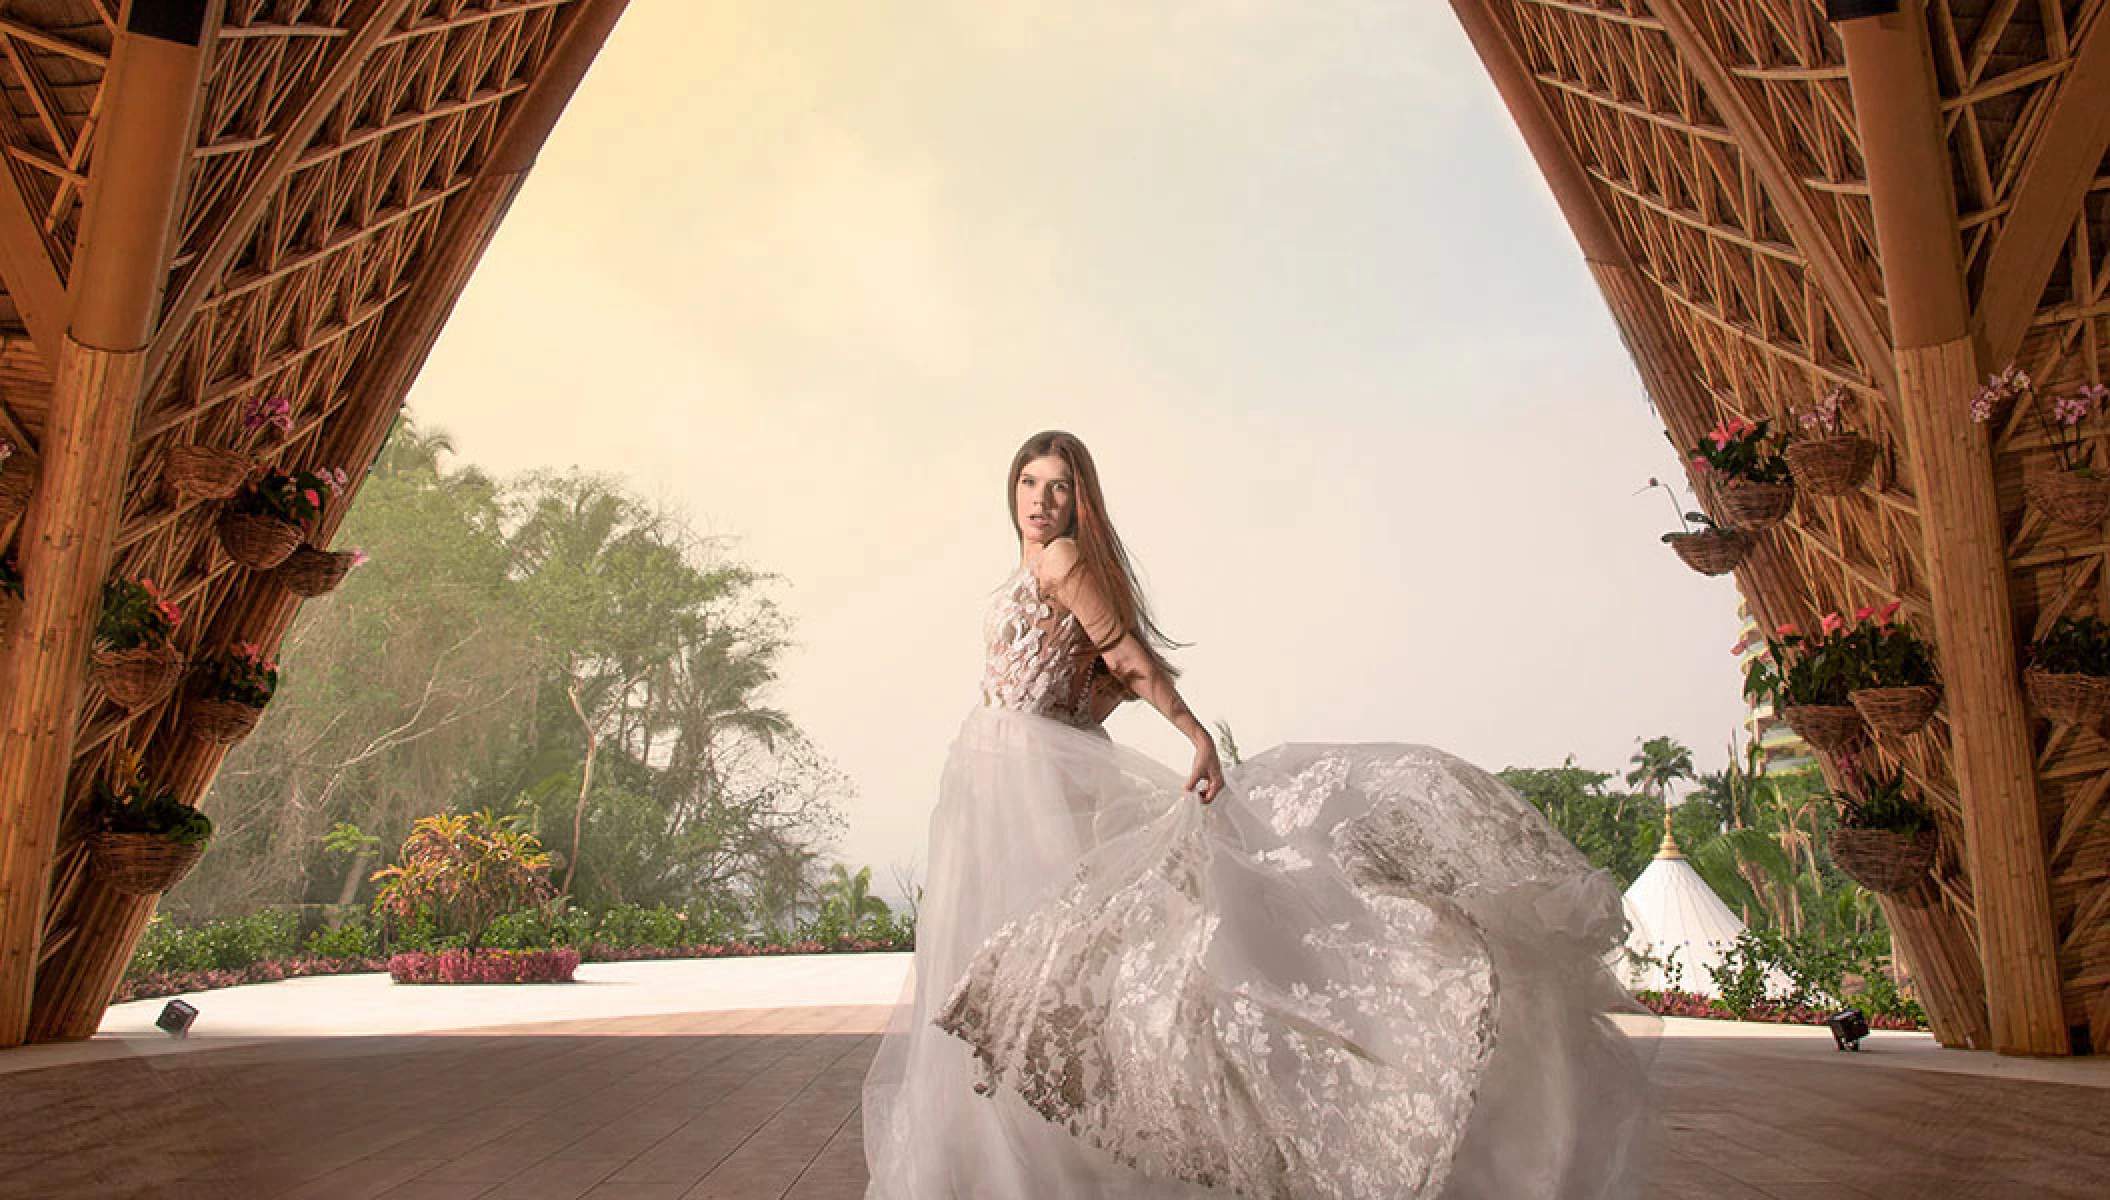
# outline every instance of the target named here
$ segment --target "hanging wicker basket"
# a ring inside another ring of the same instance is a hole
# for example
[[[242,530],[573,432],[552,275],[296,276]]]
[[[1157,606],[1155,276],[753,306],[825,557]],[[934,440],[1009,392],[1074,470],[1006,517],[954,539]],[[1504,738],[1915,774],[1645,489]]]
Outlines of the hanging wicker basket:
[[[325,551],[302,544],[274,571],[274,577],[288,590],[304,598],[312,598],[334,591],[342,582],[352,567],[355,557],[354,553]]]
[[[215,745],[226,746],[236,744],[254,730],[264,710],[254,706],[200,696],[191,698],[186,709],[187,730],[197,739]]]
[[[2110,514],[2110,477],[2087,476],[2064,470],[2041,470],[2027,473],[2024,480],[2025,495],[2031,505],[2058,523],[2080,527],[2100,527]]]
[[[205,848],[202,843],[178,843],[160,834],[99,832],[90,836],[88,846],[93,871],[114,891],[131,896],[151,896],[166,892],[183,879],[202,857]]]
[[[1867,729],[1858,710],[1850,705],[1795,705],[1782,707],[1780,715],[1805,742],[1829,754],[1837,754],[1861,744],[1867,738]]]
[[[26,510],[29,499],[34,489],[34,476],[29,464],[16,460],[0,464],[0,524],[21,516]]]
[[[171,448],[166,455],[163,467],[163,481],[180,493],[204,500],[224,500],[236,494],[253,466],[253,460],[239,453],[196,445],[184,445]]]
[[[2073,673],[2053,673],[2032,666],[2024,672],[2025,688],[2032,707],[2041,715],[2061,725],[2099,725],[2110,720],[2110,678]]]
[[[109,651],[98,650],[93,654],[91,681],[113,701],[130,711],[136,712],[162,700],[173,691],[183,672],[183,659],[172,645]]]
[[[1752,539],[1746,534],[1734,530],[1716,529],[1676,536],[1670,539],[1670,544],[1680,559],[1690,568],[1703,575],[1717,576],[1727,573],[1743,562],[1752,548]]]
[[[1833,860],[1842,872],[1869,891],[1893,895],[1909,891],[1932,873],[1939,838],[1933,829],[1909,833],[1880,829],[1866,829],[1835,826],[1828,838],[1828,849]]]
[[[1758,532],[1780,523],[1792,511],[1795,486],[1791,483],[1759,483],[1738,479],[1722,479],[1714,485],[1716,516],[1726,524],[1743,531]]]
[[[1844,434],[1836,436],[1790,443],[1782,451],[1798,488],[1814,495],[1837,496],[1849,494],[1858,489],[1868,478],[1876,458],[1876,444],[1857,434]]]
[[[273,517],[244,513],[229,513],[222,516],[218,524],[219,540],[231,558],[240,565],[254,571],[272,571],[284,562],[301,543],[302,532],[299,526]]]
[[[1918,731],[1930,721],[1942,698],[1942,688],[1938,685],[1860,689],[1849,694],[1854,708],[1875,732],[1889,736],[1904,736]]]

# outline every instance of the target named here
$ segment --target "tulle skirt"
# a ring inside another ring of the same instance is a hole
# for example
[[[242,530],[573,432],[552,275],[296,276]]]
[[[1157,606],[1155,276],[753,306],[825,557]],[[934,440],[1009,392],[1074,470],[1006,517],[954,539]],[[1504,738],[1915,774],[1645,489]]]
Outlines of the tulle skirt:
[[[987,706],[969,714],[943,771],[912,973],[864,1088],[868,1200],[1084,1200],[1102,1197],[1442,1198],[1446,1200],[1590,1200],[1634,1194],[1648,1122],[1647,1064],[1655,1026],[1605,966],[1625,933],[1619,894],[1523,800],[1493,777],[1434,749],[1404,746],[1284,746],[1245,762],[1212,806],[1180,793],[1182,777],[1095,732]]]

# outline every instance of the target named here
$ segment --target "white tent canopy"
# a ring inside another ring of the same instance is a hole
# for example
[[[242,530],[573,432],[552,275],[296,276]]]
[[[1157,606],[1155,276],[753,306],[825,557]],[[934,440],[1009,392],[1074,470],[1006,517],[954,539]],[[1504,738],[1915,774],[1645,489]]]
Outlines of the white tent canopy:
[[[1680,970],[1677,987],[1688,993],[1709,996],[1719,994],[1709,969],[1721,965],[1725,953],[1747,926],[1712,890],[1685,859],[1669,833],[1667,815],[1665,837],[1656,857],[1625,892],[1624,905],[1630,928],[1621,970],[1631,990],[1667,990],[1671,985],[1662,964],[1675,962]],[[1646,956],[1656,962],[1641,961],[1637,956]]]

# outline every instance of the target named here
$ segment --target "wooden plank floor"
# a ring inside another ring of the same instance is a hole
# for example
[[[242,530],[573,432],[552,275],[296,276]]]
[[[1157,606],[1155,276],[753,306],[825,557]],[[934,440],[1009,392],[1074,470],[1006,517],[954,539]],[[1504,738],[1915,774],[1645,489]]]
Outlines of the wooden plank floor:
[[[281,1041],[0,1074],[0,1197],[286,1197],[292,1200],[676,1200],[858,1200],[865,1184],[857,1100],[885,1010],[834,1007],[643,1018],[412,1037]],[[1875,1065],[1860,1056],[1786,1057],[1746,1038],[1664,1038],[1656,1065],[1664,1122],[1650,1198],[1719,1200],[2098,1199],[2110,1174],[2110,1090]]]

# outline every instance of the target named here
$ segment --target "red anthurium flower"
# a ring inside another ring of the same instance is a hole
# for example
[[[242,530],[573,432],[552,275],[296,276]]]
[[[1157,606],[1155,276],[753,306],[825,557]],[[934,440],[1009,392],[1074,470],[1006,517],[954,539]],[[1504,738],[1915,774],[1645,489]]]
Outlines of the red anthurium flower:
[[[1778,626],[1776,630],[1776,636],[1783,637],[1795,636],[1798,632],[1797,627],[1791,623],[1786,623]]]
[[[1894,618],[1901,606],[1901,602],[1894,601],[1880,609],[1877,616],[1880,622],[1887,624]]]
[[[315,489],[303,489],[302,495],[308,502],[312,506],[319,509],[322,505],[321,497]]]
[[[1872,606],[1855,609],[1854,618],[1855,621],[1865,621],[1876,615],[1878,610]]]
[[[1839,631],[1843,625],[1843,621],[1839,614],[1835,612],[1825,614],[1821,625],[1823,634],[1828,635]]]

